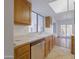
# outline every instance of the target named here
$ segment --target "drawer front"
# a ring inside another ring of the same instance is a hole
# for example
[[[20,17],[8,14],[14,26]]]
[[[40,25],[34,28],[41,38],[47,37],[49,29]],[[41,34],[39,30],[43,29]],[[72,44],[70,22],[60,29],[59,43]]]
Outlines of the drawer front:
[[[27,44],[23,45],[22,45],[16,48],[15,49],[16,55],[19,56],[25,53],[30,52],[30,45],[25,45]]]

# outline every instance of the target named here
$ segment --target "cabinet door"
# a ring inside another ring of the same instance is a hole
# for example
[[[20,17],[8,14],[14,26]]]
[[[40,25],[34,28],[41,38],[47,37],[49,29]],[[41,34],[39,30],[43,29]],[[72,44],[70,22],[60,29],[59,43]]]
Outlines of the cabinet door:
[[[18,46],[14,48],[14,59],[30,59],[30,44],[25,44]]]
[[[74,54],[75,54],[75,37],[73,35],[71,38],[71,53]]]
[[[52,36],[49,37],[50,41],[50,50],[52,50],[53,46],[53,40]]]
[[[30,55],[25,53],[21,56],[17,58],[20,59],[30,59],[29,55],[30,57]]]
[[[49,38],[46,38],[45,43],[45,58],[47,56],[50,51],[50,42]]]
[[[45,26],[49,28],[50,28],[51,23],[52,25],[52,20],[50,16],[46,16],[48,17],[45,17]]]
[[[53,39],[53,47],[54,47],[56,43],[55,43],[57,38],[54,36]]]
[[[27,1],[23,0],[14,0],[14,23],[17,24],[29,25],[31,22],[30,23],[31,18],[30,20],[31,14],[30,16],[31,12],[30,14],[31,10],[30,11],[31,7],[30,3],[26,0]]]

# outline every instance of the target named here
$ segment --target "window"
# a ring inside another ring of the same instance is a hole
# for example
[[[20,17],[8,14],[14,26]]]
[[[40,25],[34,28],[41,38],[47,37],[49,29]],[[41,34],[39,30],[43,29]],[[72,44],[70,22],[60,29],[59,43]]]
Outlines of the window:
[[[29,28],[29,32],[43,32],[44,30],[44,17],[40,15],[35,12],[32,12],[32,17],[31,26]]]
[[[44,17],[40,15],[38,15],[38,32],[43,32],[44,30]]]
[[[30,29],[29,27],[29,32],[37,32],[37,14],[33,12],[32,13],[31,24]]]
[[[36,32],[37,30],[37,14],[33,12],[32,13],[32,32]]]

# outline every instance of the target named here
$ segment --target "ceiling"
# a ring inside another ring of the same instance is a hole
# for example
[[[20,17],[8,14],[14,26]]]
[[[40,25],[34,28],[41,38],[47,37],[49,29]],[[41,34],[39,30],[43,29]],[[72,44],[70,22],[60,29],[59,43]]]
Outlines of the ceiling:
[[[44,16],[51,16],[55,18],[57,19],[55,20],[59,20],[59,19],[55,17],[60,17],[60,14],[63,13],[63,15],[65,11],[58,13],[57,14],[55,9],[52,9],[56,7],[51,8],[49,5],[49,3],[54,2],[59,0],[32,0],[32,10]],[[62,14],[61,17],[64,17]],[[59,7],[55,8],[58,10],[57,8]],[[57,4],[56,6],[58,6]],[[70,12],[69,10],[68,12]],[[73,11],[72,13],[74,13]],[[63,7],[64,7],[64,6],[63,5]],[[60,7],[60,9],[61,9],[61,8]],[[71,11],[72,11],[72,10],[71,9]],[[72,15],[72,17],[73,17],[73,16]]]
[[[65,12],[57,14],[55,17],[56,20],[70,20],[68,19],[74,20],[75,16],[75,11],[73,10],[71,11]]]
[[[50,15],[54,16],[55,14],[55,12],[49,7],[48,3],[52,1],[55,1],[53,0],[32,0],[32,10],[44,16],[52,16]]]
[[[55,12],[56,13],[66,12],[66,11],[70,10],[74,10],[74,0],[57,0],[53,2],[48,3],[50,4],[49,5]]]

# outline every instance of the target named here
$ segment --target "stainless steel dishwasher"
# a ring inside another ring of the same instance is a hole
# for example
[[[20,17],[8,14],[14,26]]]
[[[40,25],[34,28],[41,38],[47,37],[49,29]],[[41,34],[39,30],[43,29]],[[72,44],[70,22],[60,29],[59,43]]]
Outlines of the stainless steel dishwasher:
[[[41,42],[36,44],[31,47],[31,59],[44,59],[44,41]]]

